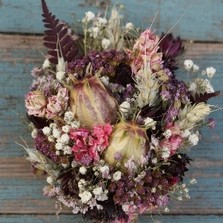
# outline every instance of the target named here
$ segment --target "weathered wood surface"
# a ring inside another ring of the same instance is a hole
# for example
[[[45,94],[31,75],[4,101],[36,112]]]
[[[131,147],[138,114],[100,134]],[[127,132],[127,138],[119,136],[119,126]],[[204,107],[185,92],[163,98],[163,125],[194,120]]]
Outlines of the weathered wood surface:
[[[79,217],[75,217],[65,211],[58,221],[55,215],[54,201],[42,196],[42,188],[45,183],[44,178],[37,177],[31,173],[30,165],[24,158],[25,152],[15,142],[21,142],[20,136],[24,138],[30,146],[32,141],[26,128],[24,116],[24,95],[28,91],[28,87],[31,82],[30,71],[33,66],[40,65],[43,59],[42,37],[6,35],[0,35],[0,143],[0,223],[29,222],[40,223],[44,222],[61,222],[65,223],[74,222],[85,222]],[[210,223],[218,223],[223,222],[223,120],[222,111],[218,111],[211,115],[217,122],[216,128],[212,130],[204,128],[202,132],[202,136],[203,140],[198,147],[192,150],[191,156],[194,160],[187,176],[188,181],[192,177],[197,178],[198,184],[191,187],[191,200],[180,202],[172,202],[170,206],[170,214],[162,216],[154,216],[154,218],[166,223],[174,222],[179,223],[185,222]],[[216,90],[223,90],[223,44],[192,44],[186,43],[188,54],[183,58],[191,58],[202,67],[213,66],[218,70],[216,76],[213,80],[213,84]],[[223,107],[223,96],[213,99],[213,103]],[[140,222],[152,222],[151,217],[148,215],[140,218]]]
[[[92,10],[96,12],[100,9],[104,8],[107,3],[114,4],[119,3],[125,5],[125,17],[127,22],[131,21],[139,27],[148,27],[151,23],[156,12],[159,11],[159,14],[153,26],[158,32],[167,31],[177,22],[182,15],[184,16],[175,27],[175,31],[185,39],[192,40],[215,41],[223,41],[223,4],[222,0],[184,0],[155,0],[151,1],[147,0],[84,0],[63,0],[62,2],[59,0],[46,0],[51,11],[61,19],[76,27],[78,24],[78,20],[82,18],[87,10]],[[0,0],[0,32],[27,33],[43,33],[43,26],[41,20],[41,7],[40,0]],[[98,7],[93,6],[98,5]]]

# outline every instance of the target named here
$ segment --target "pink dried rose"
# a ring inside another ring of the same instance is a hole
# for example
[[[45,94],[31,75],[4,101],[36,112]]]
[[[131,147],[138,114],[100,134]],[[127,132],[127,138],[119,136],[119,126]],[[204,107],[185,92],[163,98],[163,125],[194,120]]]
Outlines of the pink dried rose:
[[[67,108],[69,96],[68,98],[68,90],[65,88],[59,88],[57,95],[54,95],[48,98],[48,101],[46,111],[46,118],[51,119],[57,116],[59,116],[63,113],[64,113]]]
[[[27,94],[25,98],[25,106],[29,115],[33,115],[39,117],[43,117],[45,116],[46,106],[47,102],[45,97],[42,91],[36,90],[37,91],[32,91]]]

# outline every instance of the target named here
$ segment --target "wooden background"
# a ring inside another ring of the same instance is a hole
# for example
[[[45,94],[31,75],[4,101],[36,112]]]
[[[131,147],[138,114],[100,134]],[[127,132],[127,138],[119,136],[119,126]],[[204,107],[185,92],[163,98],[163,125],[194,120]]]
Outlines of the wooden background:
[[[42,34],[43,28],[41,21],[41,13],[40,0],[0,0],[0,223],[20,223],[25,222],[29,223],[58,222],[64,223],[85,222],[81,219],[65,212],[58,219],[55,215],[54,202],[42,196],[42,188],[45,184],[45,180],[36,176],[31,173],[30,165],[24,158],[25,152],[15,142],[21,142],[20,136],[24,138],[28,144],[32,146],[32,140],[27,130],[24,115],[24,96],[31,82],[30,71],[34,65],[40,65],[43,60]],[[187,52],[183,59],[191,58],[202,67],[213,66],[218,70],[213,82],[214,89],[223,91],[223,0],[217,0],[130,0],[126,1],[122,0],[114,1],[86,0],[46,0],[50,9],[61,19],[66,21],[73,26],[77,28],[77,20],[81,18],[87,10],[102,10],[104,3],[124,3],[126,7],[125,11],[126,21],[131,21],[141,27],[149,26],[155,14],[159,9],[159,15],[155,22],[154,27],[158,33],[169,30],[184,13],[184,15],[173,31],[176,35],[180,35],[185,41]],[[190,170],[185,180],[195,177],[199,183],[191,187],[191,197],[189,201],[178,202],[172,201],[170,207],[170,212],[161,216],[155,215],[154,219],[164,223],[223,223],[223,125],[222,110],[209,115],[217,120],[217,127],[211,130],[206,128],[202,130],[202,141],[190,154],[193,160]],[[211,101],[223,108],[223,95]],[[150,215],[146,215],[141,217],[139,222],[152,222]]]

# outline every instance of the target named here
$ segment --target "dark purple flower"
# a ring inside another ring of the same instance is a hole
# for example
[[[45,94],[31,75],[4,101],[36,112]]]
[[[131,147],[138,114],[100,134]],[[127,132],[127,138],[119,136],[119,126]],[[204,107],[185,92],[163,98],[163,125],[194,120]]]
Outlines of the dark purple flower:
[[[167,34],[166,33],[162,33],[161,38],[160,36],[161,41],[159,45],[160,48],[159,48],[162,53],[163,53],[164,67],[168,68],[172,71],[178,69],[176,62],[177,57],[181,55],[184,51],[184,48],[182,44],[182,39],[181,41],[180,37],[174,38],[172,34],[171,33]]]

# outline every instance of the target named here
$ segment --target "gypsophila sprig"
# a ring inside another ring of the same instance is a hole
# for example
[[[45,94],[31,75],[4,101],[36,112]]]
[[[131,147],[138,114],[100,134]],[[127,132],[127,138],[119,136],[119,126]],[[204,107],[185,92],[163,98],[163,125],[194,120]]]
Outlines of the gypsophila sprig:
[[[205,120],[212,111],[212,106],[208,104],[208,99],[219,94],[210,83],[217,70],[209,65],[206,69],[201,69],[195,62],[188,58],[184,62],[183,67],[191,78],[189,82],[178,80],[176,71],[178,67],[178,57],[186,51],[180,38],[176,38],[170,33],[159,36],[151,29],[146,29],[139,35],[130,36],[137,30],[131,22],[125,23],[119,7],[113,7],[110,14],[96,14],[90,11],[86,12],[82,20],[84,52],[78,44],[73,40],[68,27],[63,23],[56,19],[48,9],[44,0],[42,0],[44,21],[49,29],[45,32],[44,45],[50,49],[42,66],[33,68],[31,73],[34,80],[29,91],[25,97],[25,105],[28,118],[31,124],[31,135],[34,140],[34,148],[24,147],[28,154],[28,160],[32,163],[34,172],[45,175],[47,185],[44,189],[44,195],[55,199],[58,204],[70,208],[73,214],[80,214],[85,218],[90,219],[94,222],[129,223],[135,215],[162,208],[167,212],[167,206],[172,198],[179,200],[190,198],[188,186],[184,183],[184,175],[191,161],[187,152],[200,141],[201,137],[199,130],[202,125],[214,127],[214,119]],[[196,183],[196,179],[192,179],[190,184]]]

